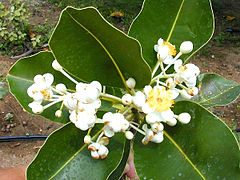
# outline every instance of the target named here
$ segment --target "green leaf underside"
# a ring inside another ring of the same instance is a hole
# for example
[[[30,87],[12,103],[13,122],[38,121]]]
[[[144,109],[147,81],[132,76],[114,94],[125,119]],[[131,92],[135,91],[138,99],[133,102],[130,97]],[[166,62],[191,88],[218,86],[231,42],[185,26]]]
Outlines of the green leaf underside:
[[[100,160],[95,160],[91,157],[90,152],[91,151],[87,149],[87,145],[83,144],[83,139],[87,132],[84,132],[75,127],[75,125],[69,122],[68,124],[51,134],[51,135],[43,146],[34,160],[30,165],[27,170],[27,179],[29,180],[34,179],[32,180],[58,179],[56,180],[67,179],[95,179],[99,180],[106,179],[109,175],[118,165],[122,157],[123,153],[124,145],[126,138],[120,132],[111,139],[108,148],[110,151],[106,159]],[[101,131],[100,127],[97,126],[91,131],[92,137],[96,137]],[[123,173],[124,168],[122,168]]]
[[[140,179],[210,179],[227,179],[236,180],[240,178],[239,164],[240,156],[238,144],[230,129],[219,119],[207,110],[201,106],[192,102],[186,101],[180,101],[175,104],[174,110],[175,114],[186,112],[190,113],[192,118],[190,123],[186,125],[182,125],[179,123],[174,127],[165,126],[165,131],[164,140],[161,144],[150,143],[146,146],[142,145],[141,141],[143,137],[142,135],[137,135],[134,146],[135,162],[136,169]]]
[[[145,59],[152,68],[154,67],[157,61],[156,53],[153,48],[157,42],[159,38],[163,38],[165,40],[169,40],[172,44],[176,45],[177,52],[179,52],[179,48],[181,43],[188,40],[193,42],[194,46],[194,50],[189,54],[181,57],[185,62],[197,51],[205,44],[207,43],[212,36],[214,27],[213,15],[211,5],[209,0],[178,0],[180,1],[172,0],[145,0],[143,6],[142,10],[131,26],[129,31],[129,35],[139,40],[143,48],[143,55]]]
[[[61,17],[50,41],[50,46],[56,58],[62,66],[75,76],[83,80],[88,81],[98,80],[104,85],[123,88],[125,83],[125,79],[132,77],[136,79],[137,85],[138,88],[142,87],[150,82],[151,74],[150,69],[141,56],[141,49],[139,43],[135,40],[129,37],[106,22],[96,9],[91,7],[77,10],[69,7],[62,12]]]
[[[240,85],[233,81],[228,80],[219,75],[215,74],[201,74],[198,78],[198,86],[200,89],[199,95],[195,96],[194,96],[193,100],[206,107],[219,106],[226,105],[236,100],[240,93]]]

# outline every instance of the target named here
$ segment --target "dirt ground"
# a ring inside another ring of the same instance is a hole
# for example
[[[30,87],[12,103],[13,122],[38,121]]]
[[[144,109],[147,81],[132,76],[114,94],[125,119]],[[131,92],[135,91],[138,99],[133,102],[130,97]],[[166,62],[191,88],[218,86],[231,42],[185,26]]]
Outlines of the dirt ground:
[[[10,136],[30,134],[31,135],[47,135],[62,125],[55,123],[46,120],[38,116],[34,116],[30,115],[22,109],[13,96],[9,92],[0,103],[0,136]],[[240,46],[234,42],[226,42],[223,47],[219,46],[216,46],[216,41],[212,40],[206,48],[195,56],[191,61],[193,63],[200,67],[202,73],[208,72],[217,73],[228,79],[230,79],[240,83]],[[29,142],[14,142],[0,143],[0,168],[5,167],[14,167],[16,166],[30,163],[43,143],[45,141],[35,141]],[[212,109],[214,113],[224,120],[233,129],[240,128],[240,97],[235,102],[225,107],[217,107]],[[30,20],[31,23],[36,24],[42,24],[47,18],[49,23],[55,23],[60,13],[59,9],[49,7],[49,4],[41,3],[36,6],[44,11],[37,11],[35,7],[31,9],[34,13]],[[222,15],[218,16],[217,23],[222,24],[217,26],[217,32],[215,37],[218,37],[220,32],[229,27],[236,26],[235,21],[240,21],[239,13],[234,12],[239,10],[237,6],[226,4],[225,6],[226,11],[222,11]],[[14,63],[16,61],[6,57],[0,56],[0,64],[1,68],[0,73],[4,76],[6,75],[9,69]],[[226,15],[236,16],[232,23],[225,20]],[[13,115],[12,121],[6,121],[5,118],[9,112]],[[231,12],[234,14],[230,14],[229,9],[228,7],[232,7]],[[44,2],[44,0],[38,1],[33,2]],[[234,1],[229,1],[229,3],[234,3]],[[240,36],[240,32],[239,34],[233,36]],[[238,1],[235,5],[239,5]],[[223,1],[227,4],[228,1]]]

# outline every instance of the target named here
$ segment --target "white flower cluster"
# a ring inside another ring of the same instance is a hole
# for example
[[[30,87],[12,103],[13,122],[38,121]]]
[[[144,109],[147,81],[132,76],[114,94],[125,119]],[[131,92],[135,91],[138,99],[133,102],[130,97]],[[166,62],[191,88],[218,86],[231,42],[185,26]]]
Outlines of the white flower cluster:
[[[126,138],[130,140],[134,138],[133,130],[135,130],[143,135],[142,143],[146,145],[150,142],[161,143],[164,138],[164,125],[175,126],[178,121],[183,124],[189,123],[191,119],[190,113],[183,112],[177,115],[170,109],[174,106],[174,101],[180,94],[184,97],[190,99],[199,92],[196,86],[197,77],[200,72],[199,68],[192,64],[185,64],[178,58],[183,54],[190,53],[193,49],[193,44],[189,41],[183,42],[180,47],[180,52],[176,55],[176,49],[174,45],[159,38],[158,44],[153,47],[157,54],[158,62],[153,71],[151,85],[146,85],[143,90],[135,91],[136,80],[130,77],[126,82],[128,93],[124,94],[121,98],[105,93],[105,88],[97,81],[93,81],[89,83],[78,82],[70,76],[56,60],[53,60],[52,67],[63,74],[70,80],[76,84],[75,90],[68,90],[66,86],[61,83],[53,87],[54,78],[52,74],[48,73],[34,76],[34,83],[28,88],[27,93],[34,100],[29,105],[33,112],[38,114],[43,112],[46,109],[57,103],[62,103],[60,108],[55,112],[55,116],[59,118],[63,115],[63,106],[69,113],[69,119],[78,128],[83,131],[87,131],[87,135],[84,138],[84,143],[88,145],[88,148],[91,152],[91,156],[95,159],[104,159],[109,153],[107,146],[109,142],[109,138],[113,137],[117,133],[124,133]],[[120,108],[114,112],[106,112],[101,119],[97,117],[97,112],[101,105],[101,98],[109,101],[121,103],[123,106],[115,106]],[[90,136],[92,129],[96,123],[102,123],[103,127],[98,136],[97,140],[93,142],[94,137]],[[136,117],[144,116],[145,123],[143,124],[142,129],[139,128],[142,121],[137,121]],[[165,73],[172,64],[176,73],[170,74]],[[162,73],[154,76],[160,66]],[[137,112],[140,115],[136,116]],[[162,81],[163,78],[166,82]]]
[[[164,76],[166,78],[167,78],[166,82],[166,86],[170,89],[174,89],[178,90],[182,97],[187,99],[191,99],[193,96],[198,94],[198,88],[196,87],[196,83],[197,77],[200,73],[200,72],[199,68],[195,65],[190,63],[184,65],[182,60],[178,58],[183,54],[187,54],[190,53],[193,49],[193,45],[191,41],[187,41],[183,42],[180,46],[180,51],[177,55],[175,46],[168,42],[166,42],[162,39],[161,38],[158,40],[158,44],[154,46],[154,49],[157,53],[158,61],[159,61],[158,65],[154,71],[153,75],[155,74],[159,66],[161,67],[162,71],[159,75],[155,77],[155,80],[160,78]],[[166,72],[170,67],[172,64],[176,73],[168,75]],[[178,85],[178,86],[183,89],[174,88]],[[164,69],[163,64],[167,65]]]

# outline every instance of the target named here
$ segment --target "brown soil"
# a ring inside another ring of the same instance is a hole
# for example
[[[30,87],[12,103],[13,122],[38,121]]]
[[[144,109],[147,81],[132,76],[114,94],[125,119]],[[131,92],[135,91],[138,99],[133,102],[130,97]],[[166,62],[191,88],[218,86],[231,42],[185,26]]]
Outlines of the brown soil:
[[[33,116],[23,111],[21,107],[12,95],[8,93],[0,103],[0,136],[5,136],[24,135],[28,133],[31,135],[36,135],[38,134],[47,135],[60,126],[59,124],[48,121],[38,116]],[[211,72],[220,74],[226,78],[233,80],[240,83],[240,47],[237,48],[235,43],[233,43],[223,47],[217,47],[214,40],[210,42],[211,47],[206,49],[207,53],[204,55],[200,53],[191,60],[191,62],[199,66],[202,72]],[[37,141],[31,142],[26,142],[0,143],[0,167],[14,167],[16,166],[30,163],[43,143],[43,141]],[[43,0],[34,0],[33,3],[39,3],[35,7],[31,7],[31,10],[34,14],[29,21],[33,24],[43,24],[46,18],[49,24],[54,24],[57,20],[61,10],[52,8]],[[240,127],[240,112],[237,105],[240,105],[240,97],[235,102],[225,107],[217,107],[213,109],[214,113],[227,122],[227,124],[233,128]],[[224,16],[229,15],[235,16],[238,22],[240,18],[236,16],[240,13],[228,14],[227,10],[216,20],[221,24],[217,26],[218,33],[227,27],[237,26],[233,22],[227,22]],[[0,65],[2,68],[0,71],[1,74],[6,75],[9,69],[15,61],[8,58],[0,56]],[[4,117],[5,117],[7,113],[12,113],[13,117],[12,122],[6,121]],[[231,12],[233,12],[234,7],[239,7],[231,5]],[[235,3],[232,0],[231,3]]]

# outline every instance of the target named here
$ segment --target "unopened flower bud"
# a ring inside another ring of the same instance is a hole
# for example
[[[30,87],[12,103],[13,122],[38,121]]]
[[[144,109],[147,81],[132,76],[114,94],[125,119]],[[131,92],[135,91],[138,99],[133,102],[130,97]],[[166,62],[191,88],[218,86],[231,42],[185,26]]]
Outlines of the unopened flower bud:
[[[190,41],[186,41],[182,42],[182,44],[180,46],[180,51],[182,54],[186,54],[190,53],[193,49],[193,43]]]
[[[130,94],[126,94],[124,95],[123,95],[122,99],[122,103],[125,105],[130,105],[132,102],[132,96]]]
[[[188,124],[190,122],[191,118],[190,114],[188,113],[183,113],[179,114],[179,115],[177,119],[183,124]]]
[[[59,84],[57,84],[56,87],[57,90],[64,93],[65,91],[66,93],[67,89],[65,85],[61,83]]]
[[[134,136],[132,132],[130,131],[126,131],[125,136],[126,138],[130,140],[133,139]]]
[[[55,112],[55,116],[58,118],[60,118],[62,115],[62,111],[60,110],[58,110]]]
[[[127,86],[131,89],[135,89],[134,88],[136,84],[136,82],[134,78],[129,78],[126,82]]]
[[[86,144],[90,144],[91,142],[91,136],[90,135],[86,135],[84,138],[84,143]]]
[[[60,71],[63,69],[61,65],[59,64],[57,60],[55,60],[52,62],[52,66],[55,70]]]
[[[99,92],[102,92],[102,85],[97,81],[91,81],[93,82],[89,83],[99,90]]]

